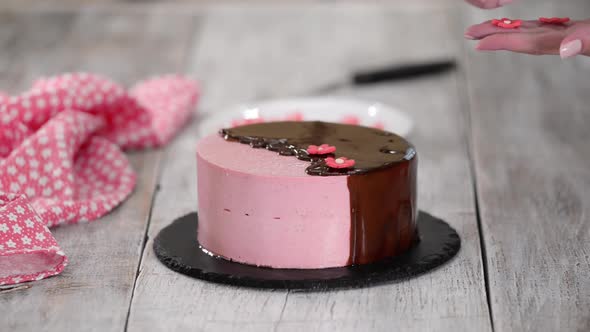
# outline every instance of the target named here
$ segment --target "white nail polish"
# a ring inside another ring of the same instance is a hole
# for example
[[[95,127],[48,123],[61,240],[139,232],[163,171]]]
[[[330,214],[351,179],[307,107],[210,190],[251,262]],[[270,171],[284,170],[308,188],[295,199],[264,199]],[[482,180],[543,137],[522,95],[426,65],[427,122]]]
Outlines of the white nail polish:
[[[560,49],[560,55],[562,59],[564,59],[572,57],[578,55],[582,50],[582,44],[581,40],[577,39],[569,42],[563,45]]]

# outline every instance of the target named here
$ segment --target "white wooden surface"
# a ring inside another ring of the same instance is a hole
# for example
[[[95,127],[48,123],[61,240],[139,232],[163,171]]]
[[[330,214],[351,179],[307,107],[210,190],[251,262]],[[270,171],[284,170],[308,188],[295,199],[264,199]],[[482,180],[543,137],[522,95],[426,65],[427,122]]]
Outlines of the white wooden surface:
[[[407,6],[350,4],[336,5],[227,6],[202,9],[177,5],[133,6],[93,6],[76,10],[64,8],[0,11],[0,88],[15,92],[26,87],[36,76],[77,69],[98,71],[125,83],[160,72],[186,71],[202,81],[204,95],[199,113],[207,114],[229,104],[249,100],[303,94],[342,79],[353,70],[397,62],[452,56],[459,60],[459,71],[438,77],[337,91],[333,94],[383,101],[411,113],[418,125],[411,137],[420,155],[419,207],[448,221],[460,232],[464,244],[457,258],[436,271],[406,282],[362,289],[316,293],[253,290],[217,285],[191,279],[168,270],[154,258],[151,239],[174,218],[196,209],[195,141],[198,116],[167,149],[131,154],[131,159],[141,179],[132,198],[104,219],[93,224],[61,227],[54,232],[73,262],[61,276],[30,284],[29,288],[0,293],[0,330],[68,331],[162,331],[186,329],[200,331],[392,331],[590,331],[590,279],[588,209],[590,151],[588,147],[588,61],[579,58],[564,65],[559,59],[476,53],[461,38],[464,26],[495,16],[590,15],[586,0],[559,1],[537,1],[533,10],[523,4],[498,12],[480,11],[412,3]]]

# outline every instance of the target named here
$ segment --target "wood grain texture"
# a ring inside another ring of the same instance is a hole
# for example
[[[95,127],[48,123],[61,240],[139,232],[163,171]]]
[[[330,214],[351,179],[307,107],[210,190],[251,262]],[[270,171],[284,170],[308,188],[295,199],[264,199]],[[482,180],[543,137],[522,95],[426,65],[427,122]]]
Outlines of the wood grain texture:
[[[467,79],[470,85],[473,145],[481,218],[489,276],[489,285],[495,331],[590,331],[590,147],[588,78],[590,74],[590,60],[584,57],[562,62],[558,57],[535,57],[505,53],[483,54],[469,50],[467,54],[468,62]],[[590,4],[586,1],[569,1],[534,7],[519,5],[501,12],[498,16],[534,18],[547,15],[576,16],[590,14]],[[486,19],[482,13],[471,11],[464,16],[472,23]]]
[[[161,157],[161,150],[130,154],[131,164],[138,174],[138,182],[133,195],[111,214],[94,223],[61,227],[52,230],[60,245],[70,258],[70,264],[61,275],[31,284],[30,288],[0,294],[0,330],[7,331],[27,330],[32,331],[122,331],[125,326],[134,283],[144,242],[144,238]],[[26,87],[38,76],[73,70],[84,70],[98,72],[124,83],[129,83],[154,73],[180,70],[189,40],[188,34],[193,32],[193,17],[185,15],[168,17],[146,13],[121,15],[113,14],[94,14],[90,12],[78,14],[48,13],[21,13],[3,14],[0,19],[0,48],[9,52],[1,57],[2,87],[9,87],[15,92]],[[10,84],[12,79],[18,79],[18,85]]]
[[[51,15],[39,14],[21,14],[6,12],[0,12],[0,43],[2,51],[0,58],[0,89],[10,93],[17,93],[26,88],[28,84],[26,76],[34,75],[42,64],[49,62],[45,57],[50,52],[59,50],[59,46],[63,41],[64,37],[70,30],[75,18],[74,13],[55,13]]]
[[[343,94],[383,101],[401,107],[415,118],[418,127],[410,138],[417,146],[420,158],[419,203],[421,208],[448,221],[457,228],[463,239],[463,247],[457,258],[434,272],[406,282],[364,289],[311,293],[299,293],[283,291],[261,291],[217,285],[189,278],[171,271],[158,262],[151,248],[153,236],[176,217],[195,210],[197,201],[196,192],[195,146],[197,138],[197,123],[193,123],[169,148],[153,210],[148,246],[143,258],[132,304],[128,327],[130,331],[154,330],[241,331],[390,331],[394,329],[404,331],[491,331],[490,319],[486,302],[478,233],[465,136],[465,114],[459,91],[465,88],[460,75],[451,75],[357,90],[339,91]],[[446,11],[427,12],[365,6],[343,7],[328,9],[214,9],[206,16],[203,31],[195,45],[191,69],[204,83],[203,112],[214,112],[224,105],[264,97],[278,97],[302,93],[346,77],[351,70],[394,62],[457,55],[461,49],[457,43],[449,43],[450,21],[457,19]]]

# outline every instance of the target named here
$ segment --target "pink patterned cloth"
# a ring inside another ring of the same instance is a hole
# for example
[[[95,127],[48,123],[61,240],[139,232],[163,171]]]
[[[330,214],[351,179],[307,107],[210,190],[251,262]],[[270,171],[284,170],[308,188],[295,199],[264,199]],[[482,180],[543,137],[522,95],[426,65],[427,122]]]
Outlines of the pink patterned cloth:
[[[121,86],[100,76],[82,73],[37,80],[29,92],[13,97],[0,93],[0,285],[11,284],[40,279],[61,273],[67,262],[67,258],[58,246],[47,227],[95,220],[106,214],[128,197],[136,184],[135,174],[121,149],[138,149],[159,146],[167,142],[189,117],[198,99],[198,89],[195,82],[179,76],[166,76],[139,83],[128,92]]]

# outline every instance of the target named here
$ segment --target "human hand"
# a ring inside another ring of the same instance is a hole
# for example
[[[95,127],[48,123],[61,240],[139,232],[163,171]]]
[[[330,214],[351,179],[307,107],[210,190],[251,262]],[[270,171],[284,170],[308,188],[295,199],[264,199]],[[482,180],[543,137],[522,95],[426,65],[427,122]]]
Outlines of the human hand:
[[[480,40],[475,49],[482,51],[493,51],[502,50],[535,55],[555,55],[559,54],[562,58],[567,58],[582,54],[590,57],[590,19],[581,21],[573,21],[563,24],[550,24],[542,23],[538,20],[532,21],[523,21],[520,27],[513,29],[509,29],[496,26],[489,21],[469,27],[464,34],[466,39]]]
[[[486,9],[490,9],[499,7],[510,3],[514,1],[512,0],[465,0],[475,6]]]

